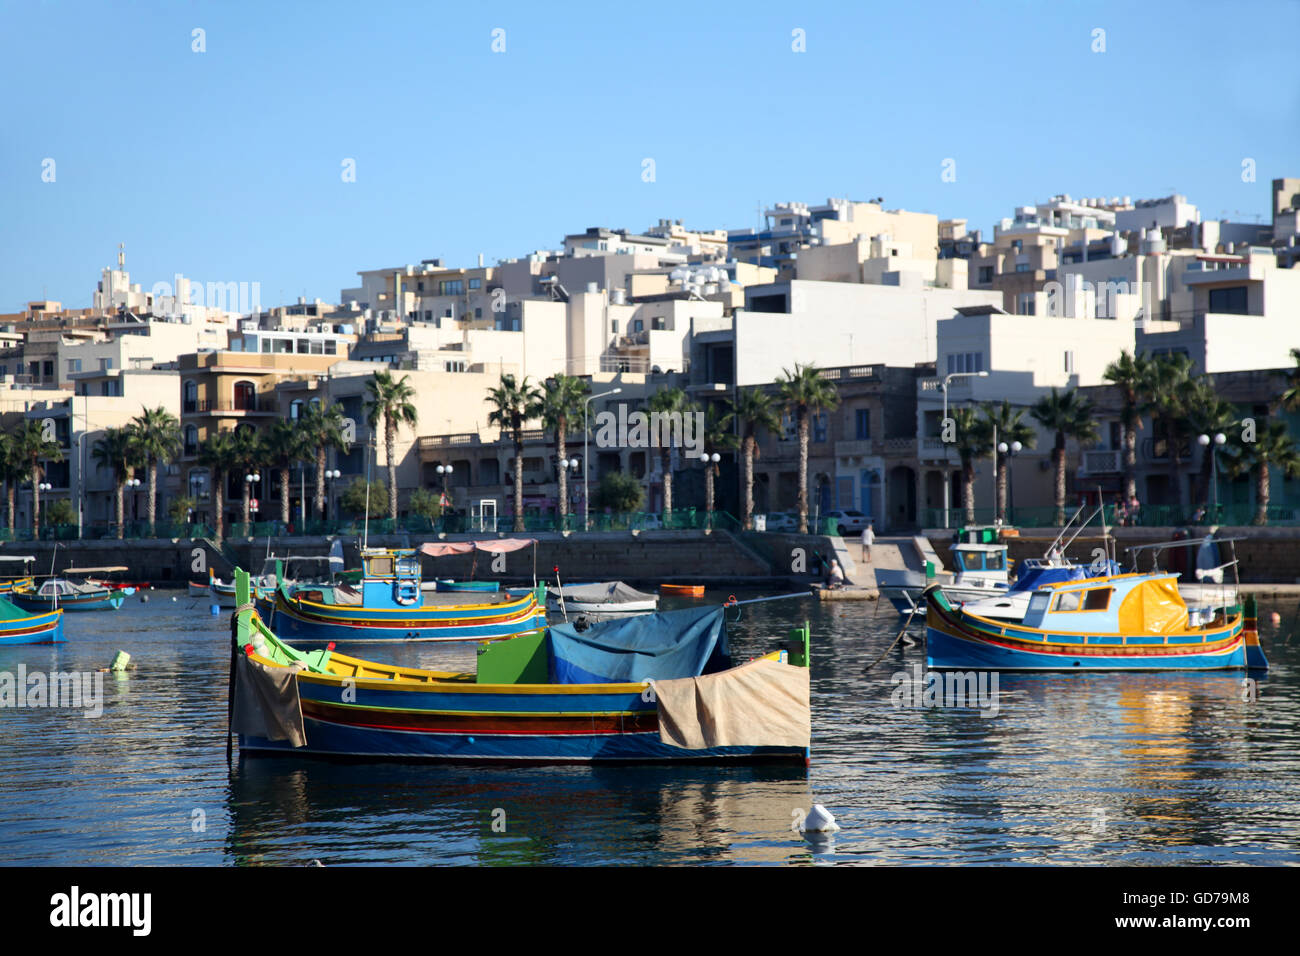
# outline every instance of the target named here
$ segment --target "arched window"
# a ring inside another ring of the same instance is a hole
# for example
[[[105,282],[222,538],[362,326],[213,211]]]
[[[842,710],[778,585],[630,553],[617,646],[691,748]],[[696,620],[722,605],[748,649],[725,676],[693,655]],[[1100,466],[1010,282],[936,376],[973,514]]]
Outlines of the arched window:
[[[186,381],[183,386],[183,413],[193,413],[198,411],[198,401],[197,396],[198,392],[197,385],[194,381]]]
[[[250,381],[236,382],[234,388],[234,410],[257,411],[257,401],[255,385]]]
[[[290,420],[296,420],[300,418],[302,414],[304,403],[302,400],[294,400],[290,406]]]

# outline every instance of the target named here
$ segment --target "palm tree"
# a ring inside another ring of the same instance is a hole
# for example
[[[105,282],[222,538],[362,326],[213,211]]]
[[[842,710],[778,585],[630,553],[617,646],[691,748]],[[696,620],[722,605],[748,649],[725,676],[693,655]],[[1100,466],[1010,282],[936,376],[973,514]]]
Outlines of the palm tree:
[[[45,438],[43,424],[38,421],[30,420],[15,434],[16,454],[18,459],[22,461],[32,486],[32,525],[34,537],[39,537],[39,512],[40,508],[39,487],[45,473],[41,462],[61,461],[63,456],[57,442]]]
[[[125,487],[128,480],[133,477],[133,469],[143,464],[134,430],[130,425],[119,428],[106,428],[102,437],[95,442],[92,448],[92,456],[99,467],[110,470],[113,475],[116,512],[117,539],[124,539],[125,507]]]
[[[159,464],[167,464],[180,455],[182,447],[180,424],[163,406],[153,409],[144,408],[141,415],[135,417],[131,423],[136,441],[136,446],[139,456],[148,465],[149,487],[147,503],[147,510],[151,536],[155,535],[157,499],[157,470]]]
[[[346,432],[346,420],[339,405],[335,404],[326,407],[313,400],[298,419],[298,429],[302,435],[305,448],[309,451],[308,460],[314,458],[316,466],[316,483],[314,499],[314,508],[317,520],[324,520],[326,506],[325,473],[328,451],[332,448],[347,452],[349,445]]]
[[[519,533],[525,531],[523,509],[523,445],[522,432],[525,421],[541,416],[543,398],[540,391],[525,378],[518,384],[513,374],[501,373],[499,386],[488,390],[488,401],[492,406],[487,423],[497,425],[502,433],[510,432],[514,449],[514,517],[513,530]]]
[[[584,397],[590,392],[590,386],[582,379],[562,374],[558,374],[545,381],[542,400],[541,417],[545,427],[556,432],[556,455],[561,462],[567,459],[566,439],[570,422],[576,421],[582,414]],[[562,465],[559,469],[558,489],[560,529],[566,527],[568,508],[567,470]]]
[[[1262,422],[1256,431],[1254,441],[1243,441],[1241,429],[1235,430],[1229,438],[1227,446],[1229,473],[1235,476],[1253,472],[1255,477],[1256,512],[1252,523],[1258,526],[1267,524],[1270,498],[1270,466],[1278,467],[1288,478],[1300,477],[1300,452],[1282,421]]]
[[[975,463],[992,452],[992,434],[988,422],[971,407],[950,409],[955,431],[955,447],[961,462],[963,486],[963,500],[966,524],[971,525],[975,524]]]
[[[231,444],[231,464],[235,467],[237,475],[246,475],[257,471],[266,458],[266,452],[262,438],[254,427],[246,425],[235,429],[232,435]],[[245,477],[240,480],[242,487],[242,520],[245,534],[249,533],[249,526],[251,522],[251,483]]]
[[[14,536],[16,519],[15,494],[17,485],[22,480],[26,470],[26,465],[22,458],[16,433],[0,433],[0,479],[5,482],[7,499],[7,524],[10,537]]]
[[[215,538],[218,543],[222,542],[224,531],[224,498],[230,470],[237,466],[233,432],[228,431],[218,431],[209,435],[199,447],[197,460],[199,465],[209,469],[214,496],[215,514]]]
[[[705,455],[736,449],[738,443],[733,431],[734,412],[727,410],[723,403],[716,402],[706,405],[702,441]],[[707,460],[705,465],[706,503],[706,518],[711,524],[714,502],[715,480],[719,470],[719,464]]]
[[[1080,442],[1095,441],[1098,436],[1098,426],[1095,420],[1092,402],[1073,388],[1063,394],[1053,387],[1050,394],[1041,398],[1031,409],[1031,415],[1047,430],[1055,433],[1053,456],[1055,471],[1054,505],[1055,509],[1054,523],[1061,527],[1065,522],[1066,467],[1066,443],[1069,438]]]
[[[1286,373],[1289,386],[1283,393],[1279,404],[1282,409],[1288,411],[1300,411],[1300,348],[1291,348],[1290,353],[1296,364],[1295,368]]]
[[[290,472],[294,465],[301,461],[307,460],[311,455],[311,450],[306,447],[303,434],[292,421],[280,419],[274,422],[266,434],[264,441],[265,460],[268,466],[279,472],[280,488],[281,522],[286,525],[290,522]]]
[[[1103,373],[1103,378],[1119,388],[1123,402],[1121,416],[1124,480],[1124,497],[1126,501],[1136,497],[1136,431],[1142,427],[1141,411],[1149,370],[1150,360],[1143,354],[1131,355],[1126,351],[1121,351],[1121,358],[1109,364]]]
[[[1164,427],[1167,445],[1170,504],[1181,508],[1184,502],[1179,467],[1179,454],[1186,440],[1186,409],[1193,392],[1192,363],[1189,357],[1180,353],[1158,355],[1150,361],[1143,388],[1145,399],[1144,408],[1156,417]]]
[[[418,413],[411,399],[415,398],[415,388],[409,384],[409,375],[395,381],[389,371],[378,371],[366,385],[369,396],[367,400],[367,423],[373,431],[382,420],[384,428],[390,518],[396,523],[398,507],[398,490],[396,474],[395,443],[401,425],[405,424],[414,428],[418,423]]]
[[[783,377],[778,379],[778,394],[786,409],[795,417],[798,429],[799,451],[798,493],[799,533],[808,534],[808,502],[807,479],[810,430],[810,415],[824,410],[833,409],[838,405],[839,397],[833,385],[821,377],[820,372],[815,365],[802,366],[796,363],[793,370],[783,370]]]
[[[677,414],[684,416],[690,412],[690,405],[683,390],[679,388],[662,388],[650,397],[648,408],[651,413],[666,416]],[[663,507],[664,525],[669,525],[672,513],[672,483],[671,446],[667,441],[663,441],[664,429],[660,428],[660,452],[664,499]]]
[[[1013,409],[1009,401],[1004,400],[1000,403],[985,402],[980,408],[992,442],[992,434],[996,429],[997,443],[1010,445],[1018,440],[1024,447],[1033,447],[1036,437],[1033,427],[1024,421],[1025,409]],[[1005,521],[1007,494],[1008,472],[1003,455],[995,446],[992,450],[996,468],[996,502],[995,517],[998,522]]]
[[[748,388],[740,391],[733,405],[734,412],[741,425],[742,442],[744,495],[742,515],[742,528],[752,531],[754,503],[753,493],[754,461],[760,455],[758,436],[761,429],[775,434],[780,428],[780,419],[770,395],[758,388]]]

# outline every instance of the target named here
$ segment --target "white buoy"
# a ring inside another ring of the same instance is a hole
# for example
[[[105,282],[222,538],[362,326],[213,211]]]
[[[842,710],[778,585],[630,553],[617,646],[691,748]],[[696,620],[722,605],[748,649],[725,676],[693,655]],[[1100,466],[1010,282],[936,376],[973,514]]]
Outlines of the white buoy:
[[[841,829],[830,812],[823,805],[815,804],[806,816],[802,826],[803,832],[824,833],[832,833]]]
[[[171,597],[172,602],[176,602],[177,601],[177,597],[176,596],[172,596],[172,599]]]

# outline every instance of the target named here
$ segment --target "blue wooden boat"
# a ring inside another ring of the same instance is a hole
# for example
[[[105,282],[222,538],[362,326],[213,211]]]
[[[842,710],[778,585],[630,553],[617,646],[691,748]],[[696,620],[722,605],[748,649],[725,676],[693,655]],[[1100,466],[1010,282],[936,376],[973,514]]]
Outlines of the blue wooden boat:
[[[362,551],[362,576],[359,586],[277,584],[272,600],[260,604],[281,639],[293,643],[404,641],[476,641],[498,639],[545,626],[544,586],[520,596],[500,592],[471,594],[433,592],[422,590],[420,562],[416,551],[379,549]]]
[[[231,690],[232,730],[239,735],[240,753],[407,760],[525,763],[776,761],[806,766],[809,759],[808,626],[793,633],[790,647],[734,668],[726,646],[723,607],[703,607],[594,625],[580,635],[568,625],[483,645],[475,673],[452,673],[399,667],[337,654],[332,647],[307,653],[293,649],[251,608],[234,615]],[[697,690],[717,703],[707,716],[695,712]],[[241,604],[247,602],[248,578],[243,571],[235,573]],[[277,693],[261,693],[262,685],[281,688]]]
[[[933,669],[1046,670],[1128,670],[1266,668],[1268,664],[1258,639],[1253,598],[1245,611],[1240,607],[1211,609],[1191,616],[1178,590],[1176,573],[1135,572],[1044,584],[1031,593],[1024,619],[1016,622],[981,616],[968,608],[954,605],[938,586],[927,587],[927,664]]]
[[[8,600],[0,598],[0,646],[31,644],[66,643],[63,630],[63,609],[45,611],[41,613],[28,613]]]
[[[102,586],[77,582],[62,578],[51,578],[35,586],[14,589],[10,597],[13,603],[24,609],[34,611],[47,611],[57,609],[69,611],[98,611],[119,609],[125,601],[125,593]]]

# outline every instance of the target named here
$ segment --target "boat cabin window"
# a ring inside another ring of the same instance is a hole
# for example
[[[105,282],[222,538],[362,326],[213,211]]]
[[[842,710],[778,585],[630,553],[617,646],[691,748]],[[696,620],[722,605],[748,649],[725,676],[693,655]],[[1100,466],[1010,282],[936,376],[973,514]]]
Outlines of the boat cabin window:
[[[394,561],[392,557],[388,556],[376,556],[368,559],[367,566],[368,573],[373,576],[384,577],[393,576],[394,572]]]
[[[1105,611],[1108,607],[1112,588],[1094,588],[1083,590],[1076,590],[1061,592],[1057,597],[1054,610],[1058,612],[1097,611]]]
[[[1040,592],[1032,595],[1028,608],[1029,612],[1041,612],[1046,611],[1051,595],[1047,593]]]
[[[962,571],[977,571],[984,570],[997,571],[1004,570],[1004,553],[1000,551],[975,551],[957,550],[954,555]]]

